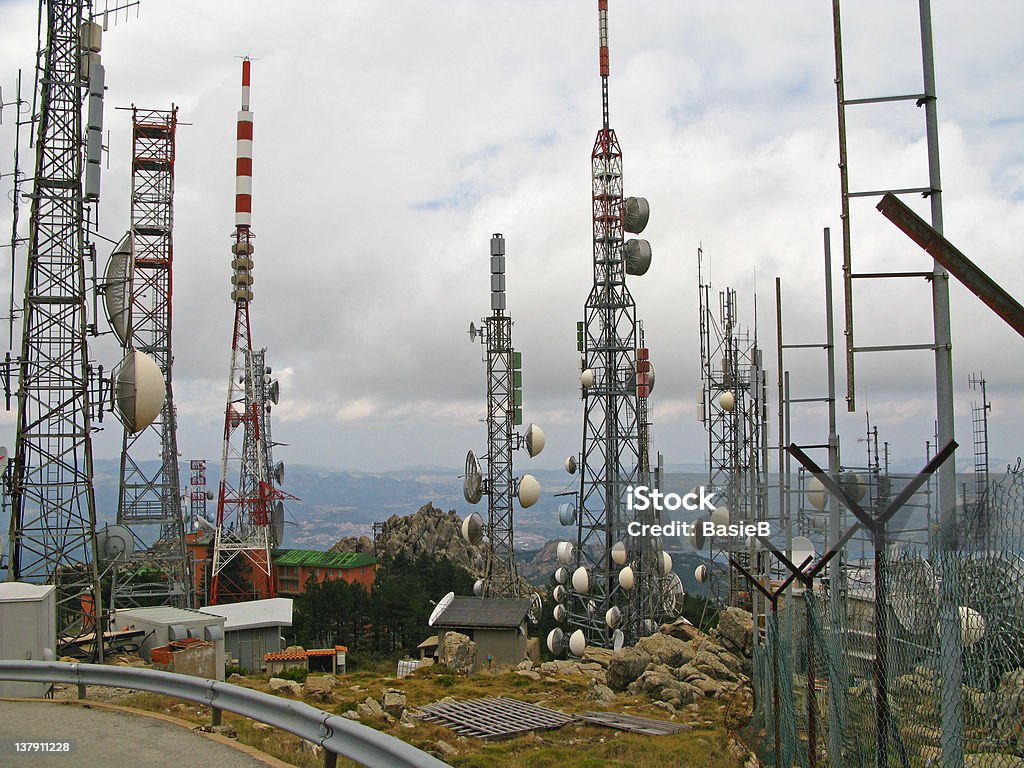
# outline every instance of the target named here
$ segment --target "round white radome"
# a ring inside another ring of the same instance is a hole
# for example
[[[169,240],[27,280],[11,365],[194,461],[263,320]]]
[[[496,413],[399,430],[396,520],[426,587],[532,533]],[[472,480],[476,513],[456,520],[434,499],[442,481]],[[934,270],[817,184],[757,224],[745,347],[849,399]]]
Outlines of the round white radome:
[[[621,587],[627,591],[631,590],[635,584],[635,576],[633,570],[630,566],[626,566],[618,573],[618,580]]]
[[[574,655],[581,658],[587,646],[585,634],[582,629],[578,629],[570,635],[569,644],[570,652]]]
[[[574,571],[572,578],[572,585],[574,590],[581,594],[588,594],[590,585],[590,574],[584,566],[581,566]]]

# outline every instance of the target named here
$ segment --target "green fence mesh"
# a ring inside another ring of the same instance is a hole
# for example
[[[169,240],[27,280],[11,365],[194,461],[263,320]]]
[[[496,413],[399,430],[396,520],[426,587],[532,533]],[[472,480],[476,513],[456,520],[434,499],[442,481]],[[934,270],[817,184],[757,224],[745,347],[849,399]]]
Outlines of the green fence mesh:
[[[841,584],[818,583],[765,617],[763,643],[753,650],[755,713],[745,735],[765,765],[807,768],[1024,768],[1024,473],[1018,461],[983,499],[961,505],[956,520],[959,538],[955,547],[940,549],[932,536],[927,544],[886,546],[883,558],[865,568],[844,567]],[[886,719],[890,724],[883,739],[879,734]]]

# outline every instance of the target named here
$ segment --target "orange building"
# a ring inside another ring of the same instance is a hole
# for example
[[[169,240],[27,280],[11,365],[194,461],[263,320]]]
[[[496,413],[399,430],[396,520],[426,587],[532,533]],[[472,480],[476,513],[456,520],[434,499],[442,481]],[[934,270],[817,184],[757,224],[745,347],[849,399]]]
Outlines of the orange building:
[[[343,580],[349,583],[360,583],[368,592],[373,585],[377,563],[376,557],[363,553],[341,552],[341,553],[294,549],[278,549],[271,554],[275,596],[293,597],[304,593],[306,583],[311,577],[319,583],[329,580]],[[210,583],[213,547],[213,535],[206,532],[187,534],[186,544],[192,560],[194,585],[201,604],[210,604],[206,591]]]
[[[293,596],[303,594],[307,581],[312,578],[319,584],[329,580],[343,580],[349,583],[360,583],[368,592],[373,585],[377,563],[376,557],[363,553],[343,552],[328,552],[292,549],[281,549],[274,552],[272,556],[276,594],[280,596]]]

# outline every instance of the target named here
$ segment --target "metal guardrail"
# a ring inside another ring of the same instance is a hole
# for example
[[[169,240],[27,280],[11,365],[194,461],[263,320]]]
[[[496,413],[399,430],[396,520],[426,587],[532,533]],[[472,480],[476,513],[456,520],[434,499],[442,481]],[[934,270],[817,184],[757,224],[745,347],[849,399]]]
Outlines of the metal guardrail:
[[[80,663],[0,660],[0,679],[23,682],[76,684],[81,698],[85,697],[85,684],[127,688],[173,696],[211,707],[213,725],[219,725],[222,711],[229,711],[278,728],[323,747],[325,768],[334,768],[339,754],[371,768],[444,768],[447,764],[399,739],[343,717],[333,715],[306,704],[228,683],[156,670]]]

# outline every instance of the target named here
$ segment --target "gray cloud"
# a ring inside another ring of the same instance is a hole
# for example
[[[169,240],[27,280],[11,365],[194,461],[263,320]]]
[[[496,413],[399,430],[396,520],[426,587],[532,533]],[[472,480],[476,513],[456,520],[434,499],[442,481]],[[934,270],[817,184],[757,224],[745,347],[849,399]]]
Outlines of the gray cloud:
[[[146,1],[139,17],[105,35],[110,166],[104,177],[102,232],[113,238],[127,226],[131,122],[113,106],[182,107],[176,173],[175,295],[176,395],[184,456],[218,457],[232,308],[228,298],[235,117],[241,54],[253,55],[255,288],[252,333],[285,385],[274,430],[288,460],[370,469],[421,463],[457,465],[467,448],[483,446],[483,370],[464,329],[487,311],[487,247],[492,232],[508,238],[509,304],[526,364],[526,410],[550,435],[545,467],[580,447],[574,332],[590,282],[589,156],[601,116],[593,3],[430,2],[212,3]],[[658,371],[655,440],[670,462],[702,461],[704,436],[694,414],[699,374],[695,248],[703,242],[716,287],[740,290],[744,320],[752,321],[751,293],[757,289],[761,340],[774,375],[774,276],[782,275],[789,338],[822,339],[821,229],[832,227],[837,313],[841,315],[838,178],[830,14],[824,4],[702,3],[639,0],[611,3],[612,119],[625,153],[626,192],[651,199],[654,266],[632,286]],[[1007,260],[1024,225],[1024,161],[1019,141],[1022,108],[1016,74],[1024,49],[1014,2],[989,3],[984,14],[963,1],[937,4],[934,10],[946,232],[958,246],[1018,296],[1024,293],[1024,278]],[[1019,364],[1020,340],[956,284],[952,286],[959,430],[969,430],[967,372],[984,369],[995,403],[994,454],[1016,452],[1024,384]],[[919,91],[915,16],[873,1],[845,9],[848,96]],[[931,358],[924,355],[858,361],[858,396],[900,451],[918,456],[932,429]],[[922,172],[922,119],[909,107],[896,119],[863,117],[853,149],[864,182],[899,183]],[[858,337],[929,334],[926,285],[915,285],[900,294],[870,293],[857,306]],[[925,269],[926,260],[866,203],[855,209],[857,264]],[[35,7],[29,2],[6,2],[0,32],[0,72],[8,97],[16,68],[34,61]],[[821,392],[825,381],[820,357],[792,355],[793,382]],[[844,450],[856,453],[864,416],[843,416]],[[111,427],[96,439],[100,455],[116,454],[121,439]],[[804,434],[817,434],[825,422],[821,411],[797,418]],[[112,365],[117,351],[102,339],[94,353]],[[5,114],[0,157],[9,157],[12,137]],[[0,232],[9,230],[8,211],[0,211]]]

